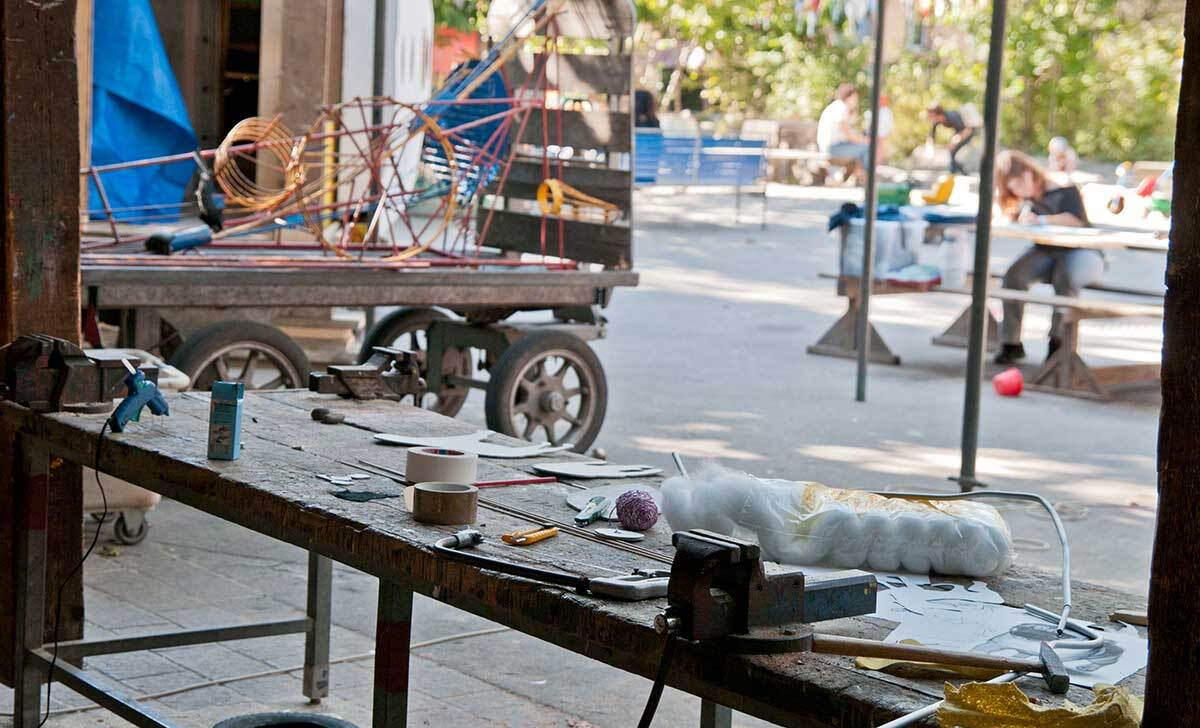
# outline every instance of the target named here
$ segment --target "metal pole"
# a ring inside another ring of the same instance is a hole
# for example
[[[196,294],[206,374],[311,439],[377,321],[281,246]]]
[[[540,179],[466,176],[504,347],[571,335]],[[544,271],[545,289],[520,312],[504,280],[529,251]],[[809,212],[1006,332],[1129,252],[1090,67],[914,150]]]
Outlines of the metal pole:
[[[1006,0],[993,0],[991,27],[984,107],[984,147],[980,167],[979,202],[976,223],[976,235],[971,308],[962,432],[960,473],[956,480],[965,492],[983,484],[976,479],[976,459],[978,443],[981,386],[985,353],[987,290],[989,270],[990,242],[994,189],[994,170],[998,125],[1006,17]]]
[[[880,0],[876,12],[875,44],[873,59],[873,76],[871,96],[871,120],[869,134],[869,154],[865,198],[865,222],[863,236],[863,260],[860,278],[859,308],[856,326],[857,375],[856,388],[856,401],[863,402],[866,398],[866,381],[869,353],[869,299],[873,273],[873,238],[877,205],[876,194],[876,161],[881,88],[882,82],[884,23],[886,0]]]

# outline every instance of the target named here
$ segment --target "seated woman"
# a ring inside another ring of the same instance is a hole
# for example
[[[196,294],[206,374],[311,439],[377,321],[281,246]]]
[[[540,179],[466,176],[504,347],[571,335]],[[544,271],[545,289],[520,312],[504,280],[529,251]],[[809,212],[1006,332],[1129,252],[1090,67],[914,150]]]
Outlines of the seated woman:
[[[1038,164],[1024,153],[1004,150],[996,156],[995,186],[1000,208],[1012,221],[1029,225],[1044,224],[1084,227],[1089,223],[1079,189],[1073,185],[1057,187]],[[1035,282],[1051,283],[1057,295],[1077,296],[1082,288],[1100,280],[1105,268],[1104,256],[1097,250],[1055,247],[1035,244],[1028,248],[1011,264],[1003,279],[1003,287],[1025,291]],[[1025,352],[1020,339],[1024,304],[1005,300],[1000,328],[1002,347],[994,361],[999,364],[1011,364],[1025,357]],[[1061,346],[1061,315],[1055,310],[1050,331],[1048,357]]]

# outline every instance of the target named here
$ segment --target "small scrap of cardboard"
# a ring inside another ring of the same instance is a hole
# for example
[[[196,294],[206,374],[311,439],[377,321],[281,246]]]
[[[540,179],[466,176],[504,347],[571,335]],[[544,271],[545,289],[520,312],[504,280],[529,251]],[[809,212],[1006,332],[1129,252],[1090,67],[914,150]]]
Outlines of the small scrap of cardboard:
[[[885,672],[899,676],[917,678],[942,678],[965,677],[976,680],[989,680],[1003,673],[1005,671],[985,668],[959,666],[883,658],[857,657],[854,663],[858,668]],[[921,646],[917,640],[905,639],[898,644]]]
[[[947,682],[945,686],[945,700],[937,712],[940,728],[1139,728],[1144,706],[1142,698],[1132,695],[1126,688],[1107,685],[1096,685],[1094,702],[1086,706],[1077,706],[1067,701],[1056,707],[1034,705],[1020,689],[1011,683],[999,684],[970,683],[957,688]]]

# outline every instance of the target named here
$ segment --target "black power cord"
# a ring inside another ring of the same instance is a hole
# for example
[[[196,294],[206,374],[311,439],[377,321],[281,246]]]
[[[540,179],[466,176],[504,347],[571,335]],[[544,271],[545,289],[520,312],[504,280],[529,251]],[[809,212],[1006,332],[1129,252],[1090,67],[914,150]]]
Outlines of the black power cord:
[[[56,598],[53,645],[54,649],[47,675],[46,696],[46,711],[37,728],[42,728],[50,716],[50,698],[54,672],[57,660],[61,618],[62,599],[65,588],[75,575],[80,572],[85,562],[92,553],[98,542],[101,530],[109,514],[106,494],[100,476],[101,449],[110,422],[106,419],[101,429],[97,443],[93,468],[96,482],[102,498],[102,516],[92,541],[77,564],[59,585]]]
[[[670,667],[676,640],[674,636],[667,634],[657,674],[637,728],[650,728],[656,713]]]

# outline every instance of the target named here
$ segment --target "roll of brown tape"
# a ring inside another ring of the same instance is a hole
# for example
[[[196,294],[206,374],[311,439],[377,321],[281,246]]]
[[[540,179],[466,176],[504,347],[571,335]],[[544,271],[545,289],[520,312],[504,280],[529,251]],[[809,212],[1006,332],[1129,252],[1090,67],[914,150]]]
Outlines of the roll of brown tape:
[[[445,448],[419,446],[408,449],[405,467],[405,476],[410,483],[441,482],[472,484],[477,480],[478,455]]]
[[[412,513],[415,520],[425,523],[448,525],[465,525],[474,523],[477,515],[478,489],[473,485],[458,483],[436,482],[426,482],[412,486],[413,492]]]

